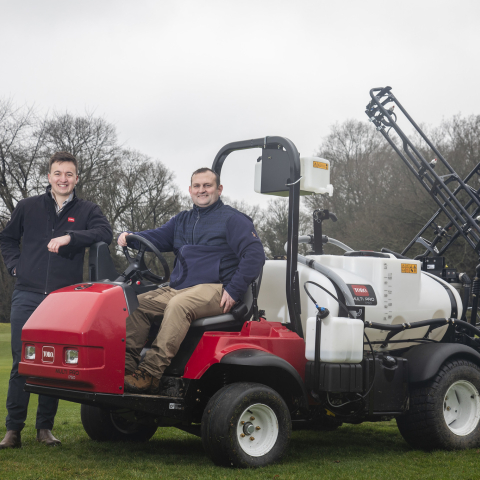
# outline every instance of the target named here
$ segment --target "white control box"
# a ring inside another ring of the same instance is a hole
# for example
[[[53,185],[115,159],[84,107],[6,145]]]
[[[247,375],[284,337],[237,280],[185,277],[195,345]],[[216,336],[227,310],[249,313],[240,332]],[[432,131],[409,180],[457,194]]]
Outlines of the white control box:
[[[300,157],[301,178],[300,183],[300,195],[323,194],[333,195],[333,187],[330,183],[330,161],[319,157]],[[286,183],[279,186],[277,191],[262,191],[262,175],[272,175],[273,172],[263,171],[262,166],[262,161],[258,161],[255,166],[255,184],[254,186],[255,192],[271,195],[287,197],[289,193],[289,188]]]
[[[330,161],[319,157],[300,157],[301,171],[301,177],[300,185],[301,195],[309,195],[313,193],[318,194],[327,194],[332,197],[333,193],[333,187],[330,183]]]

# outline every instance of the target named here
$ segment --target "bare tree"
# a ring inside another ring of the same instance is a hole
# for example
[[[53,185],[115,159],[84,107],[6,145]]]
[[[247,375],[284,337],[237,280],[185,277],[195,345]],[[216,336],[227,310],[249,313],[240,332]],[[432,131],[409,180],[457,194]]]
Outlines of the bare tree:
[[[16,107],[11,100],[0,100],[0,197],[2,201],[0,217],[0,221],[3,227],[18,201],[29,196],[37,191],[39,180],[39,167],[41,160],[41,152],[44,142],[44,123],[35,113],[33,107]]]
[[[180,195],[177,187],[174,183],[174,176],[161,162],[153,160],[147,156],[134,151],[124,150],[114,174],[108,181],[109,188],[104,192],[109,195],[108,209],[112,223],[119,231],[129,230],[138,231],[159,227],[180,210]]]
[[[282,256],[286,255],[284,246],[288,238],[288,199],[276,197],[269,201],[268,208],[260,213],[257,229],[267,254],[271,256]],[[300,235],[310,233],[312,228],[310,218],[304,211],[300,210],[299,227],[299,231]],[[302,254],[308,249],[303,245],[299,250]]]

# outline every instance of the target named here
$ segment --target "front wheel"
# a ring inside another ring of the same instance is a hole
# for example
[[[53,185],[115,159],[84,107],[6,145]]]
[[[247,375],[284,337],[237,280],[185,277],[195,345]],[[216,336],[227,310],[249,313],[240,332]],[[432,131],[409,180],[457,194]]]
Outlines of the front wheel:
[[[272,389],[261,384],[241,382],[228,385],[220,390],[211,398],[206,407],[202,419],[201,430],[202,442],[209,457],[218,465],[244,468],[265,466],[277,462],[285,452],[289,442],[292,428],[290,414],[286,404],[280,395]]]
[[[405,415],[397,418],[397,422],[400,432],[406,441],[413,447],[428,450],[439,448],[451,450],[472,448],[480,446],[480,367],[466,360],[459,359],[446,362],[440,369],[432,380],[412,388],[409,409]]]
[[[148,425],[138,423],[134,420],[132,411],[112,410],[81,404],[81,419],[84,429],[91,439],[98,441],[134,441],[139,442],[148,441],[155,433],[157,429],[157,425],[153,423]]]

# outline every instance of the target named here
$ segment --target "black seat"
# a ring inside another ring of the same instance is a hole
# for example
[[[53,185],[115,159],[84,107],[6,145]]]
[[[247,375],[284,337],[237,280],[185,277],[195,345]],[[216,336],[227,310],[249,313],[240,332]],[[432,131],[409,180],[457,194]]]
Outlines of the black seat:
[[[253,313],[253,293],[250,285],[242,300],[235,305],[229,313],[215,316],[201,318],[194,320],[191,324],[191,329],[201,329],[205,331],[217,330],[221,331],[227,329],[229,330],[233,327],[237,326],[241,327],[245,321],[249,320]],[[258,297],[262,277],[263,269],[261,269],[259,276],[252,283],[256,283],[256,292]]]

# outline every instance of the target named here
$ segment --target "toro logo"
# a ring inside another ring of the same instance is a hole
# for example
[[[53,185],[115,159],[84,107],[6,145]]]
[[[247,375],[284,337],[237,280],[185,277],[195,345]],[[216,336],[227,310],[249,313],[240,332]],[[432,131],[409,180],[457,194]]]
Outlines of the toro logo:
[[[348,287],[353,297],[355,305],[376,305],[377,303],[375,292],[371,285],[346,284]]]
[[[362,296],[368,296],[369,294],[368,289],[363,285],[352,285],[352,289],[354,290],[355,295]]]
[[[43,346],[42,349],[42,362],[47,363],[53,363],[54,361],[54,347],[48,346]]]

